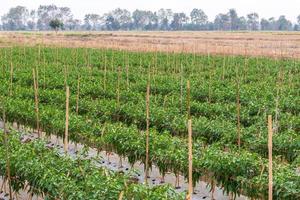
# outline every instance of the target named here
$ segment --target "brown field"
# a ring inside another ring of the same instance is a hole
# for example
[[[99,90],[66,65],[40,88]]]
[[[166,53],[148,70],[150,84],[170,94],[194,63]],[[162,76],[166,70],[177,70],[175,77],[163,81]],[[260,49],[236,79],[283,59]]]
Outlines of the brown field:
[[[0,32],[0,46],[8,46],[17,44],[30,45],[40,44],[51,45],[66,47],[80,47],[103,48],[107,48],[124,49],[134,51],[158,51],[181,52],[185,52],[205,54],[236,55],[262,56],[275,57],[281,57],[300,58],[300,32],[132,32],[134,31],[127,32],[60,32],[56,34],[53,32]]]

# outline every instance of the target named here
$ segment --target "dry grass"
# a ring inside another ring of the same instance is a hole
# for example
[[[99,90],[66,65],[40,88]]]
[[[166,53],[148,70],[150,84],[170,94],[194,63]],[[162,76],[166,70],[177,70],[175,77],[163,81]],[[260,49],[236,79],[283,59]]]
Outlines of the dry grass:
[[[57,34],[50,32],[0,32],[0,46],[5,46],[13,44],[36,45],[34,44],[43,43],[47,45],[51,45],[67,47],[80,47],[103,48],[107,48],[124,49],[134,51],[158,51],[181,52],[186,52],[206,54],[244,55],[278,57],[289,57],[300,58],[300,32],[135,32],[132,31],[128,32],[61,32]]]

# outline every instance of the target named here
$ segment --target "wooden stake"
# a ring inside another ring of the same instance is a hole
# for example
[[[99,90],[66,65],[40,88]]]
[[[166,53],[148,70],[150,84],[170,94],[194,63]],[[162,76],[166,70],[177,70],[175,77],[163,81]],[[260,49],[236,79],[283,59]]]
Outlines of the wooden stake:
[[[6,124],[6,118],[5,109],[3,106],[3,125],[4,137],[4,141],[6,149],[6,173],[8,178],[9,192],[10,200],[14,199],[12,197],[12,195],[11,181],[10,168],[10,161],[9,150],[9,146],[7,137]]]
[[[76,104],[76,113],[78,116],[79,106],[79,102],[80,88],[80,77],[78,74],[77,88]]]
[[[10,70],[10,94],[9,92],[10,96],[12,96],[13,82],[13,65],[11,61]]]
[[[66,155],[68,152],[68,134],[69,118],[69,86],[67,86],[66,89],[66,115],[65,130],[64,145],[64,149]]]
[[[45,49],[43,49],[43,89],[47,88],[46,87],[46,62],[45,53]]]
[[[241,136],[240,123],[240,89],[239,82],[237,79],[237,126],[238,142],[238,147],[240,150],[241,143],[240,134]]]
[[[268,167],[269,165],[269,187],[268,200],[272,200],[273,194],[273,183],[272,166],[272,142],[273,130],[272,121],[272,117],[270,114],[268,117],[268,148],[269,158],[269,162]]]
[[[127,63],[126,63],[126,84],[127,84],[127,91],[129,89],[129,63],[127,59]],[[127,58],[128,59],[128,58]]]
[[[119,111],[120,107],[120,86],[121,72],[121,68],[119,65],[118,70],[117,78],[118,76],[117,83],[117,92],[116,90],[117,95],[116,99],[117,103],[117,108]],[[118,113],[117,118],[117,120],[118,122],[120,117]]]
[[[189,120],[191,116],[189,115],[191,115],[190,112],[190,82],[188,79],[187,84],[187,116]]]
[[[36,126],[38,134],[39,139],[40,138],[40,134],[39,119],[39,108],[38,93],[37,83],[35,69],[33,69],[33,73],[34,87],[35,100],[35,104],[36,120]]]
[[[182,114],[183,111],[183,67],[181,64],[180,82],[180,110]]]
[[[105,91],[106,89],[106,79],[107,65],[107,57],[105,52],[105,59],[104,72],[104,78],[103,85],[104,83],[103,87]]]
[[[192,174],[192,165],[193,161],[191,160],[193,160],[192,151],[192,121],[190,118],[188,121],[188,147],[189,159],[188,157],[189,161],[189,188],[188,190],[189,200],[193,199],[192,198],[193,189]]]
[[[146,101],[146,153],[145,168],[146,172],[145,173],[145,181],[146,185],[148,183],[149,167],[149,132],[150,116],[149,112],[150,96],[150,86],[149,82],[147,86]]]

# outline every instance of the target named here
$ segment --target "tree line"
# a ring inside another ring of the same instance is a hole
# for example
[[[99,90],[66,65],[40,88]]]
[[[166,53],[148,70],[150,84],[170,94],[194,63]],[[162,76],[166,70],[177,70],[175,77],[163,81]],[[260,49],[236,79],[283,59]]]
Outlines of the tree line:
[[[283,15],[278,18],[260,19],[258,13],[250,13],[245,16],[239,16],[235,9],[231,9],[226,13],[221,13],[217,15],[213,21],[209,21],[207,16],[203,10],[195,8],[188,14],[181,12],[174,12],[170,9],[160,9],[154,12],[147,10],[136,10],[132,13],[125,9],[118,8],[102,15],[91,13],[85,15],[83,20],[75,19],[69,7],[60,7],[53,5],[40,5],[37,10],[30,10],[23,6],[17,6],[9,9],[8,13],[4,14],[1,18],[0,30],[50,30],[54,22],[60,24],[59,28],[66,30],[89,30],[94,31],[107,30],[111,31],[120,30],[160,30],[165,31],[188,30],[220,30],[224,31],[247,30],[255,31],[260,30],[300,31],[300,14],[297,18],[294,24]]]

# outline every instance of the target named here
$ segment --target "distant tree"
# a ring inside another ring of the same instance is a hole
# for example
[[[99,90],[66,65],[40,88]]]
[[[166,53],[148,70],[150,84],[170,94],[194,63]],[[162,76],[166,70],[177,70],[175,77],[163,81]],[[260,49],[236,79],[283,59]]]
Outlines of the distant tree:
[[[248,29],[250,30],[254,30],[254,31],[259,29],[259,15],[256,13],[251,13],[247,15],[247,21]]]
[[[118,30],[120,29],[120,25],[119,21],[115,19],[112,15],[110,15],[106,17],[105,25],[106,25],[107,30],[113,31],[114,30]]]
[[[63,28],[63,23],[58,19],[54,19],[50,21],[49,24],[50,27],[55,30],[56,34],[58,30]]]
[[[27,24],[28,28],[29,29],[31,30],[35,30],[36,28],[36,12],[35,10],[31,10],[29,16]]]
[[[184,24],[186,24],[188,20],[188,18],[185,13],[174,13],[173,20],[171,23],[170,28],[171,26],[172,30],[181,30],[183,28]]]
[[[218,30],[230,30],[230,18],[228,14],[223,14],[221,13],[217,15],[214,21],[215,29]]]
[[[278,29],[277,24],[277,22],[274,17],[272,17],[268,19],[269,23],[269,30],[277,30]]]
[[[37,25],[38,29],[42,30],[46,30],[52,27],[49,26],[51,20],[56,19],[60,20],[63,24],[65,24],[73,17],[71,12],[70,8],[66,7],[57,7],[57,6],[53,4],[51,5],[40,5],[37,11],[38,18],[37,23]]]
[[[292,24],[289,20],[285,19],[287,18],[283,15],[279,17],[277,21],[277,24],[278,30],[284,31],[282,30],[292,30]]]
[[[24,30],[27,28],[27,24],[29,13],[28,9],[25,7],[21,6],[17,6],[17,7],[10,8],[9,12],[3,16],[2,16],[1,20],[3,25],[3,29],[6,30]]]
[[[200,29],[202,28],[203,30],[204,26],[208,23],[208,18],[206,14],[205,14],[203,10],[194,8],[191,12],[190,15],[191,21],[193,25],[196,25],[196,29]]]
[[[100,15],[96,14],[86,14],[84,18],[84,25],[87,30],[96,30],[100,28],[101,23],[101,19]]]
[[[261,31],[262,29],[263,31],[266,30],[270,30],[270,23],[267,19],[263,18],[262,18],[260,22]]]
[[[241,17],[239,17],[238,20],[238,30],[247,30],[247,21],[245,17],[243,16]]]
[[[173,17],[173,13],[171,9],[161,9],[155,14],[157,15],[158,27],[161,30],[169,30],[171,21]]]
[[[81,20],[77,19],[70,19],[66,21],[64,25],[64,28],[67,30],[80,30],[81,28]]]
[[[157,22],[155,22],[156,20],[154,16],[154,13],[150,11],[140,10],[135,10],[132,14],[133,21],[133,25],[135,29],[142,30],[147,30],[151,29],[151,27]]]
[[[109,22],[114,24],[114,28],[117,28],[114,30],[120,29],[127,30],[131,29],[132,23],[131,13],[127,10],[118,8],[112,11],[107,15],[106,22]],[[112,20],[113,18],[113,22]],[[110,28],[112,28],[111,26]]]
[[[239,19],[237,13],[235,9],[230,9],[228,13],[229,18],[230,22],[230,30],[238,30],[239,26]]]

